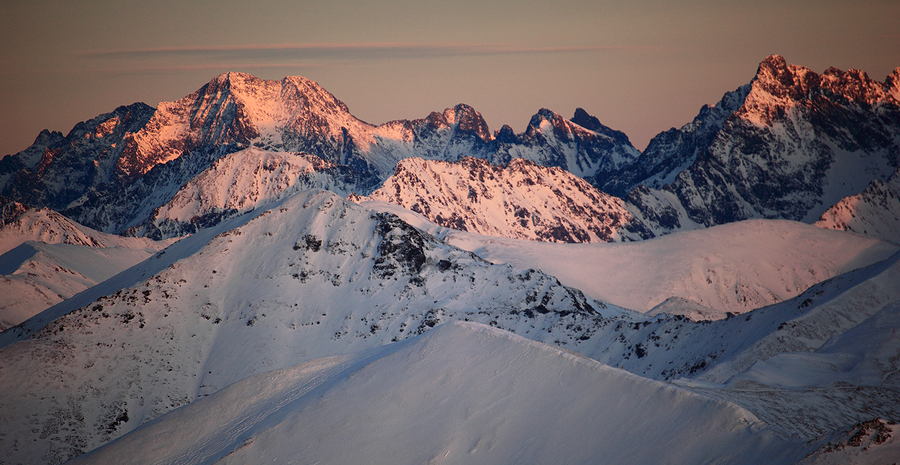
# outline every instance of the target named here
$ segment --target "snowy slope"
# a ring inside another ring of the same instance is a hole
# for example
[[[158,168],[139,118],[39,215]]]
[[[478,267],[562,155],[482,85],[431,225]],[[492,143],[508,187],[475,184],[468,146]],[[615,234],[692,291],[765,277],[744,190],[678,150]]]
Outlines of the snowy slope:
[[[887,260],[837,277],[812,287],[796,298],[752,312],[747,318],[755,318],[762,314],[776,315],[782,320],[775,331],[723,356],[717,356],[716,364],[702,374],[702,380],[723,383],[752,366],[756,362],[786,352],[811,352],[818,349],[831,339],[853,328],[900,299],[900,265],[900,254],[896,254]],[[742,316],[733,320],[742,320]]]
[[[361,205],[378,210],[393,212],[412,224],[440,237],[454,245],[470,251],[494,263],[536,268],[555,276],[564,284],[581,290],[591,297],[645,313],[673,297],[684,299],[667,302],[667,311],[671,313],[691,313],[706,319],[722,319],[728,312],[741,313],[796,296],[816,283],[887,258],[900,249],[894,244],[850,234],[827,231],[797,222],[769,220],[752,220],[695,231],[682,232],[640,242],[616,244],[554,244],[484,236],[452,230],[435,225],[416,213],[383,202],[369,201]]]
[[[504,166],[494,165],[485,160],[466,158],[457,163],[410,158],[401,161],[382,186],[366,198],[356,198],[355,201],[376,200],[396,204],[422,214],[439,225],[486,235],[552,242],[596,242],[620,240],[629,233],[621,228],[632,219],[620,199],[602,193],[582,179],[562,169],[543,167],[523,159],[514,159]]]
[[[315,188],[326,189],[343,194],[348,194],[347,187],[353,184],[346,179],[352,176],[348,171],[312,155],[288,152],[272,152],[253,147],[221,157],[207,169],[189,181],[165,204],[157,208],[145,223],[129,230],[130,234],[157,238],[178,236],[194,232],[198,229],[214,225],[226,218],[237,216],[259,207],[273,203],[301,190]]]
[[[813,225],[824,228],[848,231],[893,242],[900,243],[900,170],[897,170],[887,181],[875,180],[861,193],[846,197],[825,211],[820,218]]]
[[[749,368],[731,377],[723,388],[700,388],[695,391],[736,403],[759,414],[766,421],[777,422],[784,418],[792,418],[795,423],[786,428],[801,437],[817,432],[822,435],[842,422],[847,428],[858,421],[880,418],[896,419],[900,414],[900,336],[897,332],[900,324],[900,301],[895,300],[861,321],[852,312],[862,310],[863,317],[879,305],[866,306],[860,304],[873,296],[864,294],[836,299],[845,301],[844,314],[818,315],[814,313],[804,318],[785,322],[773,336],[758,341],[752,351],[758,359]],[[848,439],[849,433],[838,439],[828,434],[818,442],[825,443],[817,452],[815,462],[811,459],[803,463],[892,463],[879,460],[897,453],[898,441],[874,440],[875,432],[867,431],[857,423],[854,427],[857,441]],[[834,335],[814,350],[815,344],[809,345],[810,340],[828,338],[829,333]],[[834,312],[834,304],[825,306],[816,313]],[[869,427],[886,427],[873,422]],[[722,366],[729,367],[733,362],[726,361]],[[710,373],[721,371],[715,366]],[[882,430],[890,435],[890,428]],[[865,447],[859,447],[865,439]]]
[[[772,386],[790,387],[831,384],[841,382],[850,384],[875,386],[886,385],[900,388],[900,361],[897,356],[900,352],[900,302],[893,302],[856,326],[834,337],[813,352],[783,353],[765,360],[758,361],[745,371],[731,378],[729,383],[734,384],[743,381],[751,381]]]
[[[13,201],[6,201],[3,206],[2,225],[0,229],[0,332],[20,323],[42,311],[142,261],[167,246],[170,242],[157,242],[143,238],[128,238],[101,233],[76,223],[48,208],[34,209]]]
[[[27,241],[33,241],[51,244],[67,244],[91,247],[120,247],[136,249],[147,249],[160,250],[164,245],[148,239],[124,237],[102,233],[77,223],[62,215],[48,208],[34,208],[5,198],[2,208],[3,213],[0,225],[0,256]]]
[[[262,463],[294,461],[298,463],[430,463],[455,464],[596,463],[602,457],[603,463],[787,463],[802,456],[796,444],[779,440],[750,413],[731,404],[716,402],[665,384],[644,379],[573,354],[475,323],[450,323],[415,338],[367,352],[312,361],[283,370],[259,374],[176,411],[72,463]]]
[[[66,244],[47,244],[39,242],[28,241],[0,256],[0,332],[23,322],[47,308],[73,296],[145,260],[162,248],[162,244],[149,245],[145,248],[115,247],[94,247]]]

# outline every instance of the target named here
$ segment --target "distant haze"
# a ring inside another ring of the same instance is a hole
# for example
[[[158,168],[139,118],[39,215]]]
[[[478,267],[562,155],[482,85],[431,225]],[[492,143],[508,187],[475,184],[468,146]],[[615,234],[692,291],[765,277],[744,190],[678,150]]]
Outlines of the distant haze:
[[[756,2],[572,1],[489,1],[429,2],[352,0],[312,1],[263,0],[251,3],[233,1],[151,2],[92,1],[88,3],[10,0],[0,4],[0,156],[28,147],[43,128],[67,133],[76,123],[140,100],[152,106],[186,96],[223,71],[244,71],[269,80],[297,74],[314,80],[347,104],[354,115],[375,125],[394,119],[413,119],[464,102],[481,112],[493,131],[505,123],[522,132],[532,114],[545,107],[569,117],[580,106],[606,125],[625,132],[640,150],[656,133],[690,122],[702,105],[715,103],[725,93],[751,81],[759,62],[773,53],[820,73],[829,67],[862,69],[879,82],[900,64],[900,3],[895,0]]]

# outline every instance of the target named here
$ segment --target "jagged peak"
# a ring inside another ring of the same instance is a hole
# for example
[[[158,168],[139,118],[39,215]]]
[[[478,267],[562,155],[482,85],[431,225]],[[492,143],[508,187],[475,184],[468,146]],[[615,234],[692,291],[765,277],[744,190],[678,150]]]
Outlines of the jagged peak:
[[[798,100],[806,96],[811,88],[818,87],[819,83],[819,76],[808,68],[790,64],[781,55],[771,55],[761,62],[753,81],[755,86],[773,95]]]
[[[316,101],[338,113],[349,113],[349,108],[342,102],[316,82],[302,76],[287,76],[279,81],[262,79],[248,73],[240,72],[226,72],[215,77],[195,92],[177,101],[160,103],[161,107],[177,106],[209,98],[219,99],[224,96],[233,101],[240,102],[259,99],[260,96],[267,94],[271,96],[278,95],[278,99],[302,101],[306,106]]]
[[[487,123],[479,112],[469,105],[460,103],[452,107],[444,109],[443,112],[431,112],[426,118],[412,121],[411,125],[425,124],[437,129],[444,129],[455,128],[460,131],[470,132],[474,132],[482,139],[486,141],[492,139]],[[391,121],[390,124],[395,125],[406,120]]]
[[[831,66],[820,75],[803,66],[789,64],[781,55],[772,55],[761,62],[752,84],[754,88],[764,91],[774,96],[794,100],[808,99],[815,92],[821,89],[840,95],[853,101],[870,104],[884,99],[890,95],[900,95],[897,89],[900,72],[896,70],[882,83],[872,80],[864,71],[857,69],[842,70]]]
[[[545,108],[540,108],[536,114],[532,116],[529,124],[538,127],[542,121],[551,121],[557,120],[564,119],[561,115],[549,109]]]
[[[886,78],[885,83],[886,92],[894,98],[894,100],[900,103],[900,67],[897,67]]]
[[[526,134],[533,134],[539,131],[541,127],[545,122],[550,124],[556,130],[565,133],[571,132],[569,125],[567,120],[559,114],[546,108],[541,108],[537,113],[532,116],[526,129]]]
[[[491,136],[488,125],[481,114],[472,107],[464,103],[460,103],[453,107],[452,112],[452,120],[457,126],[458,130],[476,133],[480,137],[485,140],[490,140]],[[452,109],[448,109],[444,113],[446,116]]]
[[[516,143],[516,136],[515,132],[511,126],[504,124],[501,128],[494,133],[494,137],[498,142],[505,143]]]
[[[49,145],[65,137],[60,131],[51,131],[47,129],[43,129],[38,135],[35,139],[32,145],[38,145],[42,146]]]
[[[215,77],[197,91],[194,95],[205,95],[225,93],[229,93],[237,88],[260,84],[262,80],[248,73],[236,72],[226,72]]]
[[[763,69],[786,69],[788,65],[787,61],[783,56],[776,54],[772,54],[766,58],[760,63],[759,68],[757,73],[759,74],[759,71]]]
[[[224,83],[243,82],[255,80],[259,80],[260,79],[251,74],[242,72],[225,72],[213,78],[210,82]]]
[[[620,143],[624,144],[631,145],[630,141],[625,133],[611,128],[602,124],[598,118],[591,115],[581,107],[577,107],[573,117],[570,121],[584,128],[594,132],[608,136]]]
[[[339,112],[350,113],[349,107],[320,85],[315,81],[309,79],[302,76],[289,76],[282,79],[281,84],[283,88],[293,88],[299,95],[303,95],[307,97],[314,96],[319,100],[324,102],[329,105],[333,105],[337,108]]]
[[[584,128],[595,131],[598,131],[602,128],[607,129],[599,120],[597,117],[591,115],[581,107],[577,107],[575,111],[574,115],[571,121],[576,124]]]

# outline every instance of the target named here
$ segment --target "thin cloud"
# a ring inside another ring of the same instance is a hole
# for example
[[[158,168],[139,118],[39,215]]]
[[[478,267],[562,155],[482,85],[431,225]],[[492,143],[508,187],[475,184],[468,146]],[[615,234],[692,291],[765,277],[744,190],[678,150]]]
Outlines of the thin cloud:
[[[83,56],[105,59],[160,59],[184,57],[198,58],[202,57],[215,60],[270,59],[299,59],[306,60],[341,59],[353,59],[419,58],[517,54],[534,53],[558,53],[616,51],[644,51],[646,47],[620,46],[576,46],[554,47],[532,47],[510,44],[462,44],[448,43],[426,44],[396,43],[345,43],[335,44],[326,43],[322,44],[274,44],[227,46],[191,46],[92,51],[82,52]]]
[[[152,73],[157,72],[161,73],[172,72],[219,70],[246,69],[277,69],[318,68],[324,66],[320,64],[300,63],[286,63],[279,62],[275,63],[243,63],[221,64],[193,64],[162,66],[116,67],[102,69],[103,72],[120,74],[145,73]]]

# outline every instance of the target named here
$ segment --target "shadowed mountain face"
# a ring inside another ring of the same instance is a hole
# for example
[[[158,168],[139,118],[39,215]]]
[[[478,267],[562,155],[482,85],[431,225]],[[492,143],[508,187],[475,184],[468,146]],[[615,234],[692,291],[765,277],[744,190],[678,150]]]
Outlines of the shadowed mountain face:
[[[756,76],[750,84],[726,95],[716,107],[705,107],[692,124],[656,136],[637,163],[608,184],[618,193],[642,183],[627,193],[627,198],[649,221],[658,223],[652,228],[656,234],[679,229],[702,227],[752,218],[782,218],[812,223],[828,208],[845,197],[859,193],[874,179],[885,180],[900,166],[900,67],[883,82],[872,81],[861,70],[842,71],[832,68],[819,75],[806,68],[788,64],[779,56],[772,56],[761,63]]]

